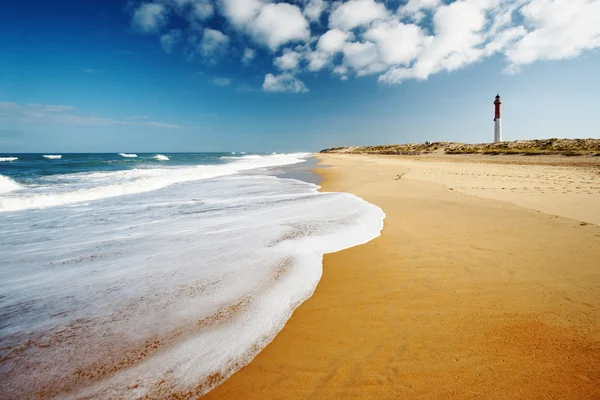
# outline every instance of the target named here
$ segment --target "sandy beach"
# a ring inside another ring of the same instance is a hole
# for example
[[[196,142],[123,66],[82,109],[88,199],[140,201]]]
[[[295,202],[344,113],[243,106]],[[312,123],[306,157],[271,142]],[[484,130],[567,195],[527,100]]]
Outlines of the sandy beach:
[[[248,365],[203,398],[210,399],[328,399],[457,398],[542,399],[557,398],[582,399],[600,398],[600,226],[600,170],[597,165],[577,165],[528,161],[529,166],[496,158],[442,157],[438,159],[327,154],[318,156],[329,167],[316,170],[324,179],[321,190],[351,192],[381,207],[387,215],[382,236],[364,245],[324,256],[324,274],[313,296],[299,307],[277,338]]]

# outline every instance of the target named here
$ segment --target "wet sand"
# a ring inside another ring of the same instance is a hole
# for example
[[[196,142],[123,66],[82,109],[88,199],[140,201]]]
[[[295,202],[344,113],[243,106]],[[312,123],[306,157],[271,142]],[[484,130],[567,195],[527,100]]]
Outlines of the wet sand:
[[[600,398],[600,227],[596,225],[600,214],[600,175],[596,167],[543,166],[525,167],[482,163],[468,159],[420,160],[412,158],[344,155],[318,156],[331,167],[318,169],[324,191],[349,191],[381,207],[387,215],[382,236],[364,245],[325,256],[323,277],[313,296],[297,309],[280,334],[247,366],[203,398],[208,399],[317,399],[467,398],[538,399],[558,398],[581,399]],[[506,192],[510,182],[518,189]],[[546,193],[556,187],[561,193]]]

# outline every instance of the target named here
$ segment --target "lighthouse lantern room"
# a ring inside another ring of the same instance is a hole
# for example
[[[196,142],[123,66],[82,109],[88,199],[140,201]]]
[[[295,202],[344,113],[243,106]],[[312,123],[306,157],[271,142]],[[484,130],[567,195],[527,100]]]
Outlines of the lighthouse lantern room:
[[[494,103],[495,107],[494,130],[494,142],[497,143],[502,141],[502,137],[501,114],[501,105],[502,103],[499,95],[496,95]]]

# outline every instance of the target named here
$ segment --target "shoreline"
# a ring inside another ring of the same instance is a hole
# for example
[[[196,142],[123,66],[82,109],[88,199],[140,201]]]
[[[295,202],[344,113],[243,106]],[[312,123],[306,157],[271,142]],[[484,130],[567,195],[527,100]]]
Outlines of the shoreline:
[[[600,227],[527,209],[509,202],[468,194],[431,181],[433,175],[417,178],[433,165],[408,157],[361,156],[329,154],[317,157],[331,167],[316,170],[323,178],[322,191],[348,191],[382,208],[387,215],[382,236],[363,245],[324,256],[322,278],[313,296],[299,307],[276,338],[251,363],[204,397],[208,399],[263,398],[465,398],[469,397],[502,398],[590,398],[600,396],[600,391],[594,383],[600,380]],[[414,163],[410,172],[405,160]]]

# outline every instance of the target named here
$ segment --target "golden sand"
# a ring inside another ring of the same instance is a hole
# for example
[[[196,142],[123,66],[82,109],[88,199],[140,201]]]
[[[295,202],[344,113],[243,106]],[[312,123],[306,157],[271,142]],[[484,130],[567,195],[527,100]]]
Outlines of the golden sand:
[[[383,208],[387,215],[382,236],[366,244],[324,257],[324,275],[313,296],[298,308],[281,333],[250,364],[204,397],[208,399],[421,399],[471,398],[534,399],[600,399],[600,228],[596,224],[600,213],[600,193],[580,194],[573,208],[559,196],[540,196],[533,200],[525,190],[504,198],[509,183],[519,181],[518,172],[502,166],[464,163],[459,171],[454,163],[435,165],[431,162],[373,156],[327,155],[319,158],[332,167],[317,170],[324,178],[323,191],[349,191]],[[599,182],[598,170],[565,169],[556,177],[566,176],[547,186],[563,188],[580,172],[596,179],[581,182]],[[554,174],[541,167],[524,179],[541,189],[545,177]],[[485,184],[495,179],[503,186],[484,189]],[[553,215],[536,211],[542,207],[554,207]],[[462,175],[476,169],[478,178]],[[568,219],[559,215],[571,215],[577,219]]]

